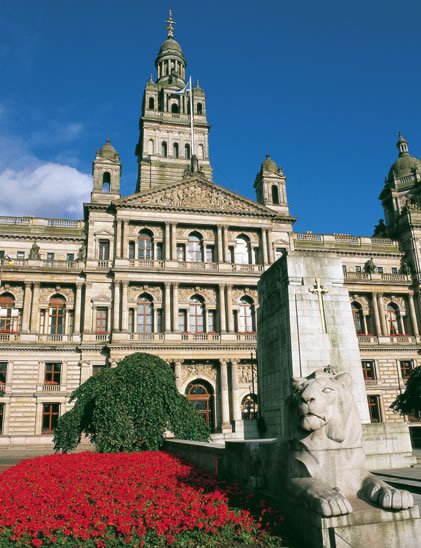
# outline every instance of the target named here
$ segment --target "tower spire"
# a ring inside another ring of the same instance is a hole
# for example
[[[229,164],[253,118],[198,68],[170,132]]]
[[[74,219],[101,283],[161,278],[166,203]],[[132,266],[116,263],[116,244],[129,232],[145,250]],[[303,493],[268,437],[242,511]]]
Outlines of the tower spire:
[[[168,38],[173,38],[174,36],[174,26],[176,23],[172,18],[172,11],[170,8],[169,13],[169,19],[164,22],[169,24],[167,28],[168,32]]]

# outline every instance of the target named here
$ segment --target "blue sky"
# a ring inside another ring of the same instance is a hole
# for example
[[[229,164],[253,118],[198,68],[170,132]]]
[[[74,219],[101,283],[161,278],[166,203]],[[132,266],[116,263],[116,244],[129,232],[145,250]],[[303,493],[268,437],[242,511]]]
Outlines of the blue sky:
[[[411,154],[421,157],[420,113],[421,2],[409,0],[400,5],[396,0],[334,1],[295,0],[223,1],[182,0],[147,2],[140,0],[74,0],[70,3],[58,0],[15,0],[2,3],[0,26],[0,185],[2,192],[0,214],[82,217],[81,202],[89,196],[91,164],[96,151],[109,134],[123,161],[122,193],[134,192],[136,175],[135,148],[142,93],[150,73],[155,74],[154,59],[166,33],[164,21],[171,7],[176,23],[175,37],[182,45],[193,80],[199,79],[207,95],[207,113],[211,124],[210,151],[215,183],[254,199],[253,180],[267,151],[288,176],[287,189],[291,213],[297,216],[296,231],[331,232],[370,235],[382,212],[378,197],[390,166],[397,157],[396,142],[399,129],[408,140]]]

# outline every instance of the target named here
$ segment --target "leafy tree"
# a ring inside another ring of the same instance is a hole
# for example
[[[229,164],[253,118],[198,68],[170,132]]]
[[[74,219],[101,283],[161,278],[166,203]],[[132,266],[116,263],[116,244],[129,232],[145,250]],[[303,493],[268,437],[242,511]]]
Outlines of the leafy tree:
[[[411,372],[406,384],[405,391],[397,397],[390,407],[395,411],[402,415],[412,415],[419,416],[421,412],[421,367],[416,367]]]
[[[74,407],[60,418],[54,436],[55,451],[69,452],[77,447],[83,434],[87,435],[95,445],[97,452],[126,452],[159,449],[163,442],[163,435],[166,430],[172,431],[177,438],[201,441],[208,441],[210,432],[203,419],[194,409],[190,401],[179,393],[176,387],[174,374],[169,364],[160,358],[146,353],[135,353],[124,358],[116,368],[106,369],[90,378],[72,393],[70,400],[75,402]]]

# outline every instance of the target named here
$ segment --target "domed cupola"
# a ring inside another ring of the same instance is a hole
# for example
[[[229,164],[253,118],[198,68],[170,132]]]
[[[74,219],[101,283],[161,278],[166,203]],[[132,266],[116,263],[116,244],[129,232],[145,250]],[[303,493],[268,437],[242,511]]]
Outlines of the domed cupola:
[[[185,83],[185,72],[187,64],[180,45],[174,38],[174,26],[175,22],[172,18],[172,13],[170,9],[169,14],[169,18],[166,22],[168,23],[168,36],[161,46],[155,62],[158,76],[157,84],[161,85],[172,84],[179,86],[184,87]]]
[[[286,191],[286,178],[281,167],[278,167],[276,163],[271,159],[269,154],[267,154],[257,175],[254,183],[254,187],[256,191],[257,202],[264,205],[280,214],[289,215]]]
[[[110,139],[107,137],[105,144],[96,152],[96,156],[92,166],[93,182],[93,187],[91,195],[91,202],[96,203],[109,204],[112,200],[120,198],[120,180],[122,168],[119,154],[111,143]]]
[[[414,157],[409,154],[408,143],[399,131],[399,138],[396,145],[399,152],[399,157],[390,168],[386,182],[386,186],[400,190],[406,189],[412,186],[421,180],[421,162],[418,158]]]

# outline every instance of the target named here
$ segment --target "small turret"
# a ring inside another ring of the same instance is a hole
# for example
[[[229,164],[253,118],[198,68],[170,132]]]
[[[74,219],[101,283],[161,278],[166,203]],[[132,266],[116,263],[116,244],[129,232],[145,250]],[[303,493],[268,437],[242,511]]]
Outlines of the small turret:
[[[111,143],[108,137],[105,143],[96,153],[96,157],[93,163],[92,171],[93,175],[93,190],[91,194],[91,203],[109,203],[113,200],[120,198],[120,180],[122,168],[119,154]]]
[[[271,159],[269,154],[266,154],[266,158],[263,162],[254,182],[254,187],[256,191],[257,202],[266,206],[280,214],[289,215],[288,203],[286,193],[286,178],[281,167],[278,167],[275,162]]]

